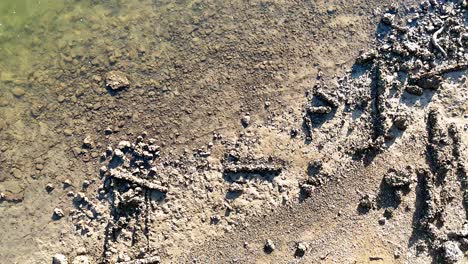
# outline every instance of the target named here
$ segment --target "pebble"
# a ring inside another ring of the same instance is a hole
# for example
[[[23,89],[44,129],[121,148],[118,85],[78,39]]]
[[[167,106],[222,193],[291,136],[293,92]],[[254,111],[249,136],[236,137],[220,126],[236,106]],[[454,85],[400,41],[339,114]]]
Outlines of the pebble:
[[[124,148],[129,148],[131,147],[131,143],[128,141],[120,141],[118,144],[117,148],[121,150],[126,149]]]
[[[65,97],[63,95],[59,95],[57,99],[59,103],[61,103],[65,101]]]
[[[63,132],[65,136],[72,136],[73,135],[73,131],[70,129],[64,129]]]
[[[248,115],[244,115],[246,116],[242,117],[241,122],[244,127],[246,127],[250,124],[251,120],[251,117]]]
[[[60,209],[59,208],[55,208],[54,211],[54,216],[58,219],[59,219],[65,216],[64,212]]]
[[[385,225],[387,220],[385,217],[383,217],[378,220],[378,221],[380,225]]]
[[[303,257],[305,254],[307,250],[307,245],[305,243],[301,242],[297,243],[297,245],[295,255],[297,257]]]
[[[119,149],[117,149],[114,151],[114,155],[119,158],[123,158],[124,157],[124,153]]]
[[[276,247],[275,246],[274,242],[272,240],[268,239],[267,239],[264,246],[264,250],[266,253],[270,253],[274,251]]]
[[[25,94],[26,93],[25,90],[19,87],[14,87],[16,88],[12,89],[12,91],[11,91],[14,96],[18,98],[23,97]]]
[[[46,188],[45,188],[48,193],[52,192],[54,190],[54,186],[53,185],[49,183],[49,184],[46,185]]]
[[[84,140],[83,141],[83,147],[88,148],[93,148],[93,144],[94,145],[90,136],[86,136]]]
[[[90,183],[88,180],[86,180],[84,181],[83,182],[82,186],[84,190],[85,189],[88,187],[89,187]]]
[[[107,87],[114,91],[120,90],[126,88],[130,87],[130,83],[128,79],[125,75],[125,74],[119,71],[111,71],[106,74],[106,87]]]
[[[394,21],[394,17],[395,17],[393,14],[387,13],[382,17],[382,22],[388,25],[392,25]]]
[[[53,264],[68,264],[67,258],[63,255],[61,254],[56,254],[53,256],[52,263]]]
[[[63,181],[64,188],[70,187],[72,185],[70,180],[69,179],[65,179],[67,180]]]
[[[85,255],[87,253],[87,249],[84,247],[79,247],[76,252],[77,252],[77,255]]]

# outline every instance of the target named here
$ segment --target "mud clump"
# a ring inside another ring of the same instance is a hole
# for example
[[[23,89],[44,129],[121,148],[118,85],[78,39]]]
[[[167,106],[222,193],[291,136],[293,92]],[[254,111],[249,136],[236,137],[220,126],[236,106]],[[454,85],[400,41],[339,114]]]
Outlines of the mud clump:
[[[361,212],[365,213],[376,208],[376,197],[367,193],[360,198],[358,208]]]
[[[411,183],[412,183],[412,175],[411,168],[407,168],[402,170],[390,169],[384,177],[384,180],[387,185],[393,188],[398,189],[409,188]]]

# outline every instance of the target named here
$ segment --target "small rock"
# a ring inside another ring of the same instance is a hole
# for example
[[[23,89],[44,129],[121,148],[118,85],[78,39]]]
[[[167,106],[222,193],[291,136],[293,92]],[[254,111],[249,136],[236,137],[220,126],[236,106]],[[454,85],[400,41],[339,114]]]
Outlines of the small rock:
[[[394,209],[392,208],[386,208],[384,212],[384,217],[388,219],[392,218],[394,213]]]
[[[297,244],[295,253],[295,257],[299,257],[299,258],[304,256],[307,250],[307,245],[305,243],[301,242],[300,242],[298,243]]]
[[[420,87],[424,89],[437,90],[441,85],[442,81],[442,77],[438,76],[430,76],[432,77],[427,77],[417,80],[416,84]]]
[[[90,136],[86,136],[84,140],[83,141],[83,147],[91,149],[92,147],[93,149],[94,144]]]
[[[25,94],[26,93],[24,89],[19,87],[14,87],[16,88],[12,89],[12,91],[11,91],[14,96],[18,98],[23,97]]]
[[[79,247],[76,251],[77,255],[85,255],[87,253],[87,249],[84,247]]]
[[[122,158],[124,157],[124,153],[119,149],[116,149],[114,152],[114,156],[118,158]]]
[[[67,258],[64,255],[60,254],[56,254],[53,256],[52,263],[55,264],[68,264]]]
[[[392,26],[394,22],[394,18],[395,16],[393,14],[387,13],[385,14],[384,14],[382,18],[382,22],[386,24],[391,26],[391,24]]]
[[[293,138],[297,137],[297,136],[299,132],[300,131],[296,128],[291,128],[290,132],[290,136]]]
[[[121,150],[125,149],[126,148],[131,148],[131,143],[128,141],[120,141],[118,144],[117,148]]]
[[[379,222],[380,225],[385,225],[387,220],[385,217],[381,217],[383,218],[380,218],[378,222]]]
[[[211,224],[218,224],[220,222],[221,218],[221,216],[219,215],[213,215],[210,220],[211,222]]]
[[[59,219],[65,216],[64,212],[60,209],[59,208],[55,208],[54,211],[54,212],[53,216],[57,219]]]
[[[125,74],[119,71],[111,71],[106,74],[106,87],[107,87],[114,91],[120,90],[126,88],[130,87],[130,83]]]
[[[37,164],[36,164],[35,168],[37,169],[35,170],[42,171],[44,167],[44,165],[40,163],[39,163]]]
[[[389,186],[393,188],[407,188],[410,186],[412,179],[411,180],[412,176],[410,169],[397,170],[392,168],[385,174],[384,178],[384,182]]]
[[[52,192],[54,190],[54,186],[53,185],[49,183],[49,184],[46,185],[46,188],[45,188],[48,193]]]
[[[112,134],[113,132],[112,128],[111,127],[107,127],[104,131],[105,134],[108,135]]]
[[[104,165],[100,167],[100,172],[101,174],[105,174],[108,170],[108,168]]]
[[[65,101],[65,97],[63,95],[59,95],[57,99],[59,103],[61,103]]]
[[[72,136],[73,135],[73,131],[72,130],[67,128],[68,129],[64,129],[63,132],[65,136]]]
[[[67,179],[63,182],[64,188],[70,187],[72,185],[70,180],[68,179]]]
[[[82,187],[84,188],[82,189],[85,189],[89,187],[90,183],[88,180],[84,180],[86,181],[83,181]]]
[[[244,127],[246,127],[250,124],[251,120],[251,117],[248,115],[244,115],[246,116],[242,117],[241,122]]]
[[[264,246],[264,251],[269,254],[273,252],[275,249],[275,245],[272,240],[268,239],[267,239]]]

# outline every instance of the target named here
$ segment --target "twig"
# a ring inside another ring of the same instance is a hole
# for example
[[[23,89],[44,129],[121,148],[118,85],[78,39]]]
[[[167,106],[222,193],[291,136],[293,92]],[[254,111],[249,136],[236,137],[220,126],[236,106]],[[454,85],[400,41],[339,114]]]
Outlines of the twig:
[[[431,41],[434,47],[440,51],[443,55],[445,57],[447,57],[447,55],[446,51],[442,48],[438,42],[437,37],[438,39],[438,35],[444,31],[446,27],[446,25],[443,25],[441,28],[434,33],[431,39]]]

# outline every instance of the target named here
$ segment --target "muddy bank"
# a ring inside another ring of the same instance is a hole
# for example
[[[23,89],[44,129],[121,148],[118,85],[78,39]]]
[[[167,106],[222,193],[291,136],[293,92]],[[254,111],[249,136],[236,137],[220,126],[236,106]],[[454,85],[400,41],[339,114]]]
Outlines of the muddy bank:
[[[74,263],[132,263],[139,259],[148,263],[193,262],[194,255],[200,262],[272,262],[303,261],[310,262],[427,261],[431,259],[462,260],[464,247],[463,222],[464,158],[466,137],[466,51],[466,7],[461,3],[408,5],[354,1],[343,4],[334,1],[309,3],[261,2],[219,4],[208,1],[171,3],[144,1],[139,5],[97,4],[95,13],[83,20],[86,25],[66,31],[73,39],[63,40],[67,34],[55,36],[49,64],[39,65],[23,78],[3,79],[0,128],[1,146],[0,188],[5,247],[0,247],[0,257],[12,261],[46,263],[55,255],[57,264],[65,258]],[[83,13],[71,8],[63,17],[79,22]],[[455,197],[445,197],[449,189]]]

